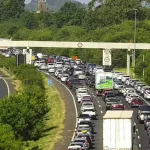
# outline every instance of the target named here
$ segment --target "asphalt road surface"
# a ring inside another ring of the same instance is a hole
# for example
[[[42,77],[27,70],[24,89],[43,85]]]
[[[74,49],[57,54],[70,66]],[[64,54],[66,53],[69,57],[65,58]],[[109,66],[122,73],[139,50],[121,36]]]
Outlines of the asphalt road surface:
[[[5,82],[1,77],[0,79],[0,99],[6,96],[8,96],[8,90],[7,86]]]
[[[103,115],[106,113],[105,104],[101,97],[97,97],[96,94],[96,93],[92,88],[86,87],[88,88],[91,95],[93,96],[94,100],[95,107],[97,115],[97,120],[93,120],[94,124],[94,135],[93,142],[94,144],[93,149],[96,150],[103,150]],[[147,150],[148,146],[149,146],[147,134],[146,130],[144,130],[144,125],[142,124],[138,124],[137,119],[137,109],[135,108],[130,108],[130,107],[125,101],[124,97],[122,96],[117,96],[123,101],[126,110],[134,110],[134,119],[137,126],[136,131],[136,133],[134,135],[134,146],[133,150]],[[77,99],[76,100],[76,102],[78,114],[80,114],[80,104],[78,104]],[[75,96],[73,92],[74,97],[76,98],[76,96]]]

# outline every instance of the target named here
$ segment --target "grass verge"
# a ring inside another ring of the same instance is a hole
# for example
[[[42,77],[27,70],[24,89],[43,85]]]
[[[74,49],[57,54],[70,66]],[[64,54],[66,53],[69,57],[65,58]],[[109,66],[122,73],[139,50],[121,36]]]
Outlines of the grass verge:
[[[54,86],[50,87],[49,85],[48,87],[48,80],[44,75],[43,79],[44,78],[45,87],[47,96],[48,104],[50,108],[50,110],[46,117],[49,120],[46,120],[46,128],[44,129],[45,131],[40,139],[36,141],[30,141],[28,142],[29,146],[26,150],[29,150],[33,148],[34,147],[38,146],[39,149],[46,150],[53,150],[55,143],[56,143],[62,138],[61,134],[62,135],[64,127],[65,111],[65,106],[64,102],[61,98],[59,93]]]

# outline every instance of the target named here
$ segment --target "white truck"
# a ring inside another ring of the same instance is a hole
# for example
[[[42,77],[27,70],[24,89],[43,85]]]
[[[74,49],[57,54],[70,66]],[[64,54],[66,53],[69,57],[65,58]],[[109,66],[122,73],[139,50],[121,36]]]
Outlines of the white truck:
[[[113,73],[111,72],[97,71],[95,73],[95,88],[97,96],[99,96],[103,94],[101,93],[105,90],[110,89],[108,90],[113,89]]]
[[[103,117],[103,150],[133,150],[133,127],[134,123],[133,116],[133,112],[132,110],[126,111],[128,110],[124,110],[122,111],[118,110],[116,111],[107,111],[105,115]]]

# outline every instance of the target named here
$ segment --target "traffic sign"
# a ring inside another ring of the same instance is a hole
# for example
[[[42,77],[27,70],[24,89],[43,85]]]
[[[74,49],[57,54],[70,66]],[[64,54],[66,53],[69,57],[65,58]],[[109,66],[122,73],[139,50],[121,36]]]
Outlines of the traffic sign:
[[[52,86],[52,80],[50,78],[48,81],[48,85],[51,86]]]
[[[111,66],[112,62],[111,61],[111,50],[110,49],[107,49],[103,50],[103,66]]]

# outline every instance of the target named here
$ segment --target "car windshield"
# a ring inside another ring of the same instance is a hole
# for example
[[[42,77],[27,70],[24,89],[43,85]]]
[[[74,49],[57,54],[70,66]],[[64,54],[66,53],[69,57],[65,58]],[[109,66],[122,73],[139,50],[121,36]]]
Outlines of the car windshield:
[[[93,109],[92,109],[84,109],[84,112],[89,111],[95,112],[94,111]]]
[[[122,83],[120,82],[116,82],[117,85],[122,85]]]
[[[90,118],[89,114],[80,114],[80,116],[78,117],[83,118]]]
[[[82,150],[79,148],[70,148],[67,150]]]
[[[115,95],[113,94],[107,94],[106,96],[107,98],[111,97],[115,97]]]

